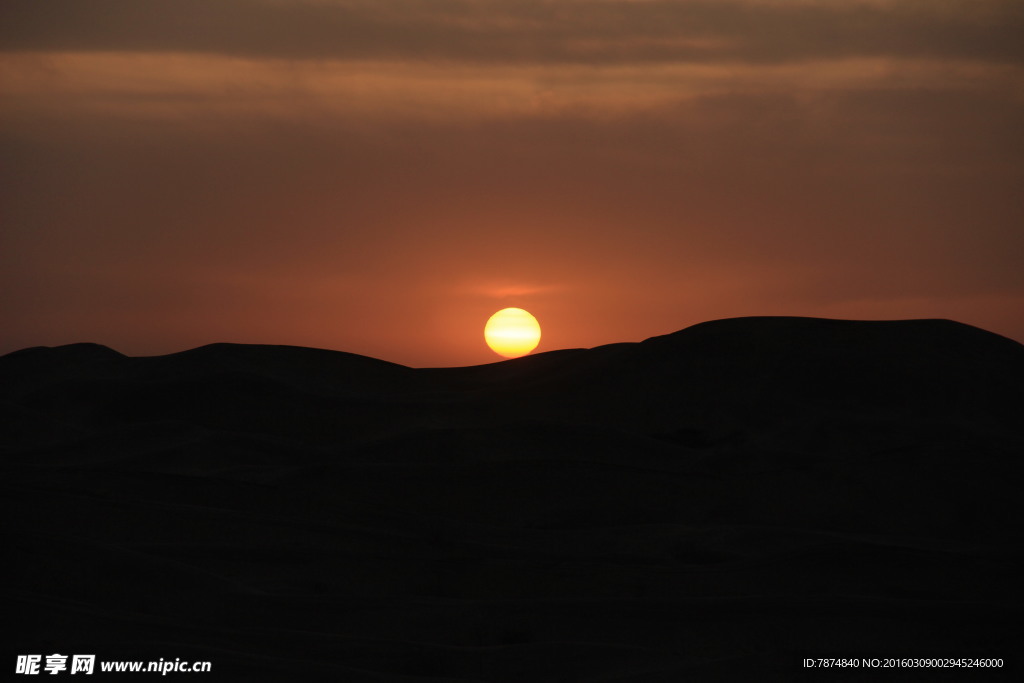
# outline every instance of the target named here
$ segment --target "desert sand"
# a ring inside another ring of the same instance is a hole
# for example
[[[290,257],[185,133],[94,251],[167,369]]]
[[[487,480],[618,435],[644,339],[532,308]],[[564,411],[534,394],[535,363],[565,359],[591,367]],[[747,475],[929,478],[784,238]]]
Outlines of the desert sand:
[[[998,335],[946,320],[867,322],[765,317],[713,321],[639,343],[556,351],[477,367],[416,369],[342,352],[293,347],[216,344],[166,356],[133,358],[94,344],[26,349],[0,357],[4,530],[9,577],[3,585],[9,666],[17,653],[96,653],[99,659],[195,659],[212,661],[213,674],[176,674],[189,680],[614,682],[819,679],[799,668],[804,657],[1002,657],[1009,667],[1020,653],[1024,448],[1024,346]],[[970,671],[930,671],[929,680],[975,680]],[[839,677],[879,677],[863,670]]]

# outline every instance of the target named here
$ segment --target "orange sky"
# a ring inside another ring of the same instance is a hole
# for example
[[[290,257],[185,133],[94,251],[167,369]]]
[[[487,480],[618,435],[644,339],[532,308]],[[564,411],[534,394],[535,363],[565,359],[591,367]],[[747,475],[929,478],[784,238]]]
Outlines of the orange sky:
[[[289,0],[6,0],[0,10],[0,351],[91,340],[133,355],[167,353],[217,341],[294,344],[339,349],[417,366],[462,365],[498,360],[482,341],[488,315],[509,305],[528,309],[543,325],[540,351],[643,339],[715,317],[776,314],[863,318],[949,317],[1024,341],[1024,45],[1024,11],[1019,0],[922,1],[886,0],[602,0],[547,2],[539,0]]]

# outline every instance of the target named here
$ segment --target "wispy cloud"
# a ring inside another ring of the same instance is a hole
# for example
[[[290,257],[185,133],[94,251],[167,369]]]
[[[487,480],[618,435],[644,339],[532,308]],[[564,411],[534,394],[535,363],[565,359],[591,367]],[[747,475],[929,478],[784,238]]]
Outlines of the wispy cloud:
[[[493,299],[520,299],[566,291],[567,287],[563,285],[515,284],[486,284],[482,285],[471,285],[459,288],[463,291]]]
[[[779,62],[862,57],[963,58],[1020,63],[1024,58],[1024,15],[1017,0],[867,1],[645,0],[516,0],[355,0],[288,2],[268,0],[5,0],[0,17],[0,45],[9,50],[204,52],[252,57],[428,60],[530,63],[695,62],[722,61]]]
[[[167,120],[209,117],[263,117],[304,121],[359,121],[361,126],[372,116],[383,122],[407,119],[429,122],[567,117],[609,120],[637,114],[679,114],[677,109],[705,99],[781,95],[805,98],[895,90],[962,92],[1002,92],[1012,99],[1024,80],[1024,66],[904,59],[860,59],[768,65],[687,64],[582,66],[480,65],[440,65],[435,63],[260,60],[188,54],[93,52],[39,54],[22,52],[0,55],[0,77],[7,100],[4,116],[30,120],[45,112],[120,118]]]

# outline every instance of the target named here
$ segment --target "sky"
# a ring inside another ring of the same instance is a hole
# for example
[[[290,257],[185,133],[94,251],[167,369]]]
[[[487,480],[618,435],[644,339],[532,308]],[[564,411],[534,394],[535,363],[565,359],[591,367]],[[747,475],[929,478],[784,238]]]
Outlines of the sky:
[[[161,355],[215,342],[288,344],[344,350],[417,367],[467,365],[500,360],[484,345],[483,327],[491,313],[510,306],[528,309],[544,330],[537,352],[640,340],[707,320],[749,315],[798,315],[856,319],[951,318],[1024,341],[1024,4],[1018,0],[28,0],[2,0],[0,15],[0,354],[31,346],[95,341],[130,355]]]

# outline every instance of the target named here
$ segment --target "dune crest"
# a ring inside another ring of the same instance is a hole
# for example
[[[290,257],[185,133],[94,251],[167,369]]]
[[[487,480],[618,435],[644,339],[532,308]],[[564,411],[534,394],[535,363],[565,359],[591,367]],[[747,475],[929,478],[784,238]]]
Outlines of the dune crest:
[[[844,654],[1013,656],[1019,619],[1022,511],[1019,493],[1024,466],[1024,346],[976,328],[945,320],[871,322],[769,317],[716,320],[642,342],[551,352],[479,367],[415,369],[350,354],[304,348],[219,344],[167,356],[134,358],[93,344],[29,349],[0,357],[4,477],[14,578],[2,590],[21,629],[20,652],[42,647],[144,660],[172,655],[210,661],[225,680],[275,679],[548,681],[705,679],[746,673],[786,679],[805,657]]]

